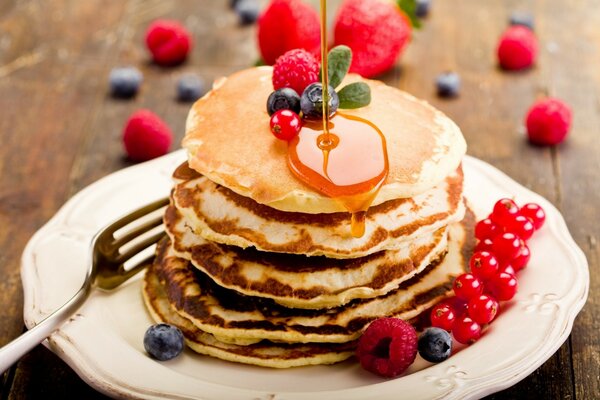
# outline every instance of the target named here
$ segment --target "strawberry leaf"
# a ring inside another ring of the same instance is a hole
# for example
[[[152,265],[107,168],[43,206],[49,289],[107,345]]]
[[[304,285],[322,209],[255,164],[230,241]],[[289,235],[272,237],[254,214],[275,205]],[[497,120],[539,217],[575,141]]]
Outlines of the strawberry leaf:
[[[253,65],[255,67],[264,66],[266,65],[265,61],[261,58],[258,58]]]
[[[350,48],[344,45],[340,45],[331,49],[328,54],[328,75],[329,83],[334,89],[340,84],[350,68],[352,57],[352,52]]]
[[[421,22],[416,14],[417,5],[416,0],[397,0],[397,4],[400,9],[404,12],[409,19],[412,26],[417,29],[421,27]]]
[[[371,92],[369,87],[366,83],[362,82],[357,82],[346,85],[338,92],[339,102],[339,109],[351,109],[363,107],[368,105],[371,101]]]

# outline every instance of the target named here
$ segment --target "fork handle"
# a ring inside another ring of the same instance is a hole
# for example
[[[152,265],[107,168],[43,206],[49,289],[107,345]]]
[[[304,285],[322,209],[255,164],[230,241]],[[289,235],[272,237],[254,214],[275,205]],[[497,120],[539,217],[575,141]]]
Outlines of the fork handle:
[[[32,328],[1,348],[0,349],[0,374],[2,374],[24,355],[44,340],[81,306],[90,293],[90,283],[80,288],[78,292],[68,301]]]

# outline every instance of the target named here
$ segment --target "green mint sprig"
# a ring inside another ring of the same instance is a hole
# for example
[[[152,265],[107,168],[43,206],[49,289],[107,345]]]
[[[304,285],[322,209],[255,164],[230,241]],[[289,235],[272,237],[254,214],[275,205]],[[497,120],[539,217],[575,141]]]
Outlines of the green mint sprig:
[[[406,14],[410,21],[411,25],[415,28],[419,29],[421,26],[421,22],[416,14],[417,4],[416,0],[397,0],[397,4],[400,9]]]
[[[350,48],[344,45],[339,45],[330,50],[327,57],[328,63],[328,75],[329,83],[334,89],[339,86],[349,70],[352,58],[352,52]],[[371,92],[369,86],[363,82],[356,82],[347,85],[338,91],[339,105],[339,109],[349,109],[360,108],[369,105],[371,101]]]

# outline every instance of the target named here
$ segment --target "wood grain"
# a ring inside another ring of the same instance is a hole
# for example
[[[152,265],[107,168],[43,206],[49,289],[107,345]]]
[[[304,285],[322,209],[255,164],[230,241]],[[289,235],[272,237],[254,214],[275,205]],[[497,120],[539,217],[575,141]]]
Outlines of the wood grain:
[[[175,102],[174,85],[181,73],[199,72],[207,82],[253,64],[257,57],[254,27],[240,27],[225,1],[197,0],[85,0],[5,0],[0,2],[0,133],[0,275],[0,346],[23,332],[22,313],[23,302],[19,272],[19,257],[28,239],[69,197],[98,178],[131,164],[123,155],[120,139],[122,127],[130,112],[147,107],[162,117],[175,132],[174,150],[179,145],[189,104]],[[543,366],[515,386],[488,398],[594,399],[600,396],[600,361],[599,348],[600,282],[595,273],[600,265],[600,185],[599,181],[600,159],[600,0],[566,0],[560,3],[541,0],[521,1],[442,0],[433,2],[433,11],[395,68],[380,77],[389,84],[399,87],[431,102],[455,120],[462,129],[469,145],[469,154],[485,160],[553,202],[562,211],[574,237],[588,257],[591,274],[590,298],[574,325],[570,339]],[[73,371],[56,356],[40,345],[1,378],[0,399],[75,398],[106,398],[82,382]],[[510,74],[497,68],[494,53],[496,42],[512,10],[530,11],[536,15],[536,32],[541,43],[538,63],[531,71]],[[524,136],[523,119],[529,104],[545,93],[563,98],[574,110],[574,125],[568,142],[553,149],[528,146]],[[142,44],[146,24],[159,17],[179,19],[193,32],[195,45],[187,63],[175,69],[160,68],[151,63]],[[108,95],[106,80],[111,67],[133,64],[144,72],[144,85],[138,96],[130,101],[117,101]],[[448,69],[459,72],[463,81],[460,98],[450,100],[437,99],[433,83],[437,74]],[[332,15],[340,0],[328,2]]]

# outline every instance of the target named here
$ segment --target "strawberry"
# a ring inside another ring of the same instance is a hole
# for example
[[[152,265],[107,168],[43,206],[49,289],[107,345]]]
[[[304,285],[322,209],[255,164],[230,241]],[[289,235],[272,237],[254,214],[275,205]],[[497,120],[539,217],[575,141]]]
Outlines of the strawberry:
[[[260,16],[258,22],[258,42],[263,61],[269,65],[274,64],[277,58],[292,49],[301,48],[307,50],[318,58],[320,50],[320,26],[317,12],[306,4],[299,0],[273,0]]]
[[[334,23],[334,45],[346,45],[352,49],[353,57],[350,72],[356,72],[368,78],[382,73],[391,68],[397,58],[410,40],[412,27],[409,19],[394,2],[383,0],[345,0],[340,7]]]

